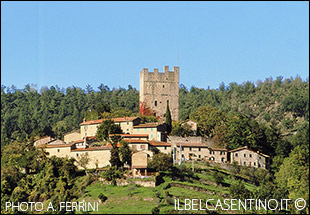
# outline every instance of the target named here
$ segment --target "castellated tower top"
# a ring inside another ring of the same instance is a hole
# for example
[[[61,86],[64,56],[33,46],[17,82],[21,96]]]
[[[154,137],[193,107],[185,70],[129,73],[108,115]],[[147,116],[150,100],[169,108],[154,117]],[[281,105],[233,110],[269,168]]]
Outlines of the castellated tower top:
[[[148,68],[144,68],[140,73],[140,114],[145,115],[153,115],[160,119],[164,119],[167,107],[167,103],[169,103],[170,112],[173,120],[178,121],[179,103],[179,67],[174,67],[173,71],[169,71],[169,66],[164,66],[164,71],[162,74],[156,67],[153,72],[148,72]]]

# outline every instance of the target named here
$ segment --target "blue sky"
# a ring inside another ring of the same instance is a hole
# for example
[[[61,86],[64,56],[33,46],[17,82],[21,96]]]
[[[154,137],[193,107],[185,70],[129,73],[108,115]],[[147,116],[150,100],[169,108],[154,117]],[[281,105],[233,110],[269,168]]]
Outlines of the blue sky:
[[[271,77],[283,76],[285,78],[300,76],[305,81],[309,76],[309,2],[1,2],[1,84],[8,86],[13,84],[21,89],[28,83],[37,85],[38,89],[44,86],[58,85],[65,88],[73,85],[83,88],[89,83],[95,90],[102,83],[111,87],[126,87],[130,84],[139,90],[139,73],[144,67],[152,71],[157,67],[161,73],[165,65],[180,67],[180,83],[189,88],[192,86],[217,89],[222,81],[227,85],[232,82],[242,83],[246,81],[256,82]]]

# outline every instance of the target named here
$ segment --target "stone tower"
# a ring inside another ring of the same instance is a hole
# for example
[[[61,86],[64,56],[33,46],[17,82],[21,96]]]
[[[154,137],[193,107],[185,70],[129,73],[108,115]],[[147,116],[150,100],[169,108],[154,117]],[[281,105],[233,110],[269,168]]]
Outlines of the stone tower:
[[[140,104],[139,111],[141,115],[153,115],[163,120],[165,116],[167,106],[167,102],[169,102],[169,106],[172,118],[172,120],[178,121],[179,107],[179,67],[174,67],[173,71],[169,71],[169,66],[164,66],[164,73],[159,73],[158,69],[154,69],[154,72],[148,72],[148,69],[144,68],[140,73]]]

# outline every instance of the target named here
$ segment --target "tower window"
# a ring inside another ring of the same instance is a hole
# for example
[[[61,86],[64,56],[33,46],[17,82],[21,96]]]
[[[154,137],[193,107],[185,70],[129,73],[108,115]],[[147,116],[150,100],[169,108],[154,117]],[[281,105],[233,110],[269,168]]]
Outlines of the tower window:
[[[165,87],[163,84],[163,89]]]
[[[157,101],[155,101],[155,106],[157,106]]]

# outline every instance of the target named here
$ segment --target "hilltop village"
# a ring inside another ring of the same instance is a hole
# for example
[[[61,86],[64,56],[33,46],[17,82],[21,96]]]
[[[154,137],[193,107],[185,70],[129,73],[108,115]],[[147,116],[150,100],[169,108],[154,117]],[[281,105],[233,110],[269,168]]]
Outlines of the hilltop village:
[[[170,108],[172,120],[178,121],[179,105],[179,67],[174,67],[173,71],[169,71],[169,67],[165,65],[163,73],[159,73],[157,68],[152,72],[148,72],[148,69],[143,69],[140,73],[140,107],[139,111],[141,115],[151,115],[157,118],[159,122],[153,123],[141,123],[141,117],[123,117],[110,119],[116,124],[119,125],[122,130],[121,138],[127,142],[132,151],[132,160],[131,169],[133,174],[146,172],[149,158],[153,157],[155,147],[160,152],[167,154],[171,154],[174,164],[181,161],[198,160],[208,162],[223,164],[231,163],[235,161],[240,165],[245,166],[250,166],[258,168],[268,168],[269,156],[253,150],[245,146],[233,150],[217,147],[211,140],[196,136],[181,138],[183,137],[171,136],[167,135],[167,128],[163,123],[168,103]],[[48,136],[41,138],[34,143],[36,147],[43,148],[51,156],[75,158],[78,161],[85,153],[89,158],[87,168],[100,168],[108,166],[111,153],[112,145],[108,142],[104,145],[99,145],[96,136],[97,128],[106,119],[100,119],[87,121],[84,119],[78,131],[73,131],[63,136],[65,140],[55,139]],[[192,129],[193,133],[197,133],[197,123],[188,119],[181,124],[186,124]],[[120,142],[116,145],[120,148]]]

